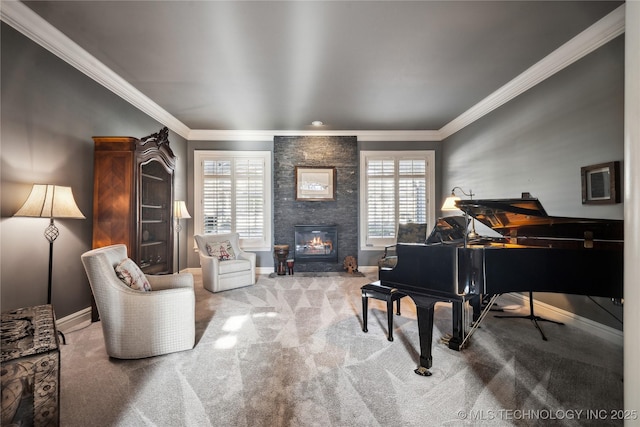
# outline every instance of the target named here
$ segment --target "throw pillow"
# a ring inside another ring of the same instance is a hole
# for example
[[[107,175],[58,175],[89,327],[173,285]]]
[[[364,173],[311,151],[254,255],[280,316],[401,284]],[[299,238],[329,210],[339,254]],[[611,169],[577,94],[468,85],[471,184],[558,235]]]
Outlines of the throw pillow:
[[[115,271],[120,280],[132,289],[145,292],[151,291],[151,286],[144,274],[133,260],[128,258],[123,260],[116,266]]]
[[[231,244],[229,240],[218,242],[207,243],[206,248],[209,256],[214,257],[222,261],[231,260],[235,259],[235,253]]]

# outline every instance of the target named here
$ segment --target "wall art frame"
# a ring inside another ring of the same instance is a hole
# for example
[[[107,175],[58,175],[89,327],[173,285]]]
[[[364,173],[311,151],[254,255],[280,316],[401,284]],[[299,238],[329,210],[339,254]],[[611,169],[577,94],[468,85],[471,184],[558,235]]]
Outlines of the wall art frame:
[[[621,198],[620,189],[620,161],[614,161],[581,167],[582,195],[582,204],[611,204],[620,203]]]
[[[317,167],[295,166],[295,197],[296,201],[335,201],[336,175],[336,168],[331,166],[329,167]]]

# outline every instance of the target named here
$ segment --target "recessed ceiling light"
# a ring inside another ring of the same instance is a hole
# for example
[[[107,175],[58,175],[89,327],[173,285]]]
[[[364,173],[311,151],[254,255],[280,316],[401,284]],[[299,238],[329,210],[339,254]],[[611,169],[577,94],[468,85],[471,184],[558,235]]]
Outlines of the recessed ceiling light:
[[[314,126],[322,126],[323,124],[323,122],[318,120],[314,120],[316,121],[313,121],[310,123]]]

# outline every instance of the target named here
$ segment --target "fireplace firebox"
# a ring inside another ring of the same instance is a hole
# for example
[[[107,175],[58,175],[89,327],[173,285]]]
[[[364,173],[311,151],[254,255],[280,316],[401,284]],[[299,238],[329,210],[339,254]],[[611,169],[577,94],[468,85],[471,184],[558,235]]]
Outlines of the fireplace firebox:
[[[307,262],[337,262],[338,258],[338,252],[337,225],[294,225],[295,233],[295,257],[296,261]]]

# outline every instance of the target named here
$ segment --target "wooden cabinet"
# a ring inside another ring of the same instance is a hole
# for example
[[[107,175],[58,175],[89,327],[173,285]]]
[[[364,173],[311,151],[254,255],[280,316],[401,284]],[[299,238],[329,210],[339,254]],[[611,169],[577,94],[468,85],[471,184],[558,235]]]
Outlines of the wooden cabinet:
[[[120,243],[127,244],[129,257],[135,261],[146,274],[165,274],[173,272],[173,188],[175,156],[169,146],[168,129],[164,127],[160,132],[141,139],[130,137],[93,137],[95,143],[94,166],[93,243],[94,248]]]

